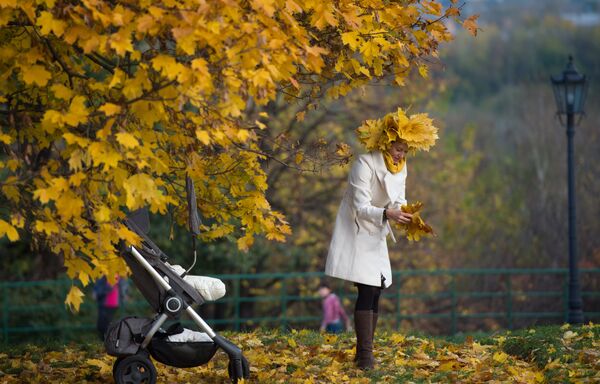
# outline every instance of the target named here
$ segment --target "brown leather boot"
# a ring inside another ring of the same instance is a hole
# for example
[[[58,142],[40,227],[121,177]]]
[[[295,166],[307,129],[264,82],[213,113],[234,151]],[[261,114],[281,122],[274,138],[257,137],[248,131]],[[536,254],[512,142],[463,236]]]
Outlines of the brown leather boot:
[[[356,347],[356,363],[359,368],[365,370],[372,369],[374,365],[373,350],[373,310],[354,311],[355,328],[357,340]]]
[[[374,312],[373,311],[372,317],[373,337],[372,335],[373,345],[375,340],[374,338],[378,320],[378,313]],[[356,362],[357,362],[358,358],[358,350],[357,350],[353,361]]]

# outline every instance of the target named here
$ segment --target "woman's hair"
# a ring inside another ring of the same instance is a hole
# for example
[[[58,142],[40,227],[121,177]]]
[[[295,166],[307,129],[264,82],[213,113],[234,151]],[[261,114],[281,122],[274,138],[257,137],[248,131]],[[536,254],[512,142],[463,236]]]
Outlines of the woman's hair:
[[[320,289],[321,288],[326,288],[331,289],[330,285],[325,281],[321,281],[318,288]]]
[[[391,142],[390,143],[389,147],[396,143],[400,143],[405,144],[410,148],[410,147],[409,143],[405,140],[401,138],[397,138]]]

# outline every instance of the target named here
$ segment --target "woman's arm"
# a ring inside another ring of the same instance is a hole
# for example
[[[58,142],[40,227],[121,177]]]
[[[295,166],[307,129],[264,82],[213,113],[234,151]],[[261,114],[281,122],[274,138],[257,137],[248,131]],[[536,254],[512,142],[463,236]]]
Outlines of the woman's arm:
[[[407,204],[407,201],[405,197],[405,181],[402,185],[400,192],[396,200],[391,206],[391,208],[386,209],[386,217],[390,220],[395,221],[401,223],[407,223],[411,221],[412,215],[408,213],[402,212],[401,207],[402,206]],[[404,177],[405,177],[404,182],[406,179],[406,173]]]
[[[383,225],[383,208],[376,207],[371,204],[372,197],[371,184],[371,180],[373,176],[373,171],[362,157],[359,157],[352,167],[349,180],[351,191],[352,200],[351,201],[352,206],[355,211],[358,218],[371,222],[378,225]]]

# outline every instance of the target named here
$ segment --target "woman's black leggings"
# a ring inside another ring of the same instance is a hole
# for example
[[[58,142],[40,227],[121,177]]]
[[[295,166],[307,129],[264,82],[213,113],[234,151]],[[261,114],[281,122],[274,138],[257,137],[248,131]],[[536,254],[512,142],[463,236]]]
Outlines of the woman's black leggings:
[[[379,300],[382,288],[380,287],[373,286],[356,283],[358,290],[358,296],[355,307],[355,311],[371,310],[375,313],[378,313],[378,308]]]

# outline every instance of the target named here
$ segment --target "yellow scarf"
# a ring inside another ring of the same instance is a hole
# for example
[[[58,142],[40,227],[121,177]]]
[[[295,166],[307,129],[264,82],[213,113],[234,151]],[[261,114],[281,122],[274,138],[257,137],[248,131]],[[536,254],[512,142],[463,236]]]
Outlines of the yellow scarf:
[[[405,158],[400,162],[396,164],[394,162],[391,155],[386,151],[387,152],[383,152],[384,160],[387,168],[390,173],[395,174],[401,171],[404,166],[405,162]]]

